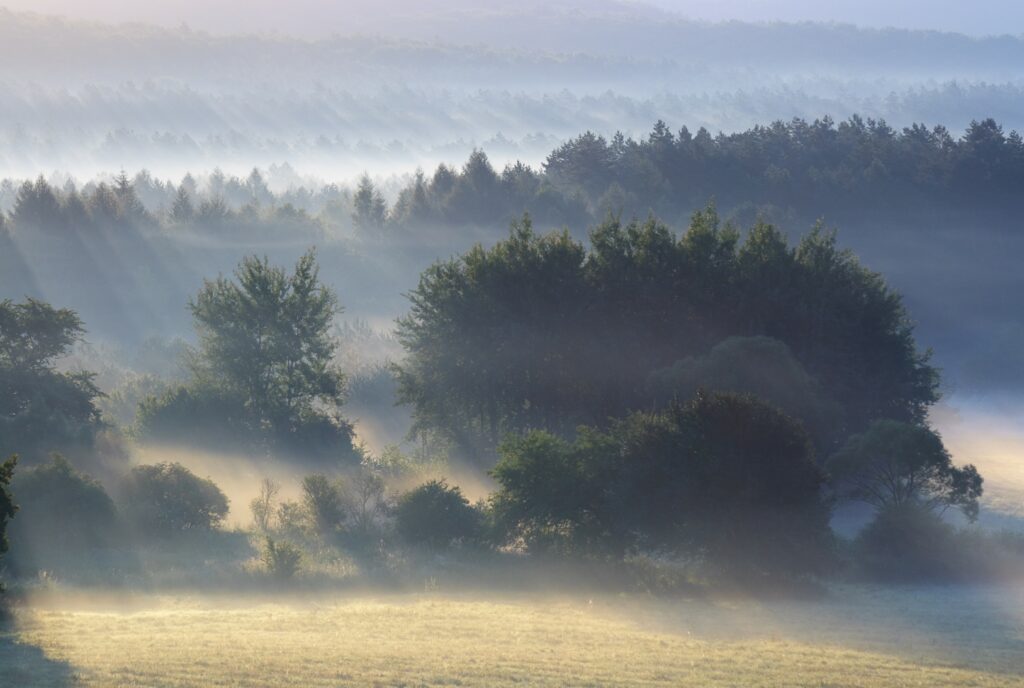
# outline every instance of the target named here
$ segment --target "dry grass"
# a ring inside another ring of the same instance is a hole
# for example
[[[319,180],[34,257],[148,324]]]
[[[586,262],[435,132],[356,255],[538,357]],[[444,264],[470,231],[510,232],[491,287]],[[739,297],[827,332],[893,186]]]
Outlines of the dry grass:
[[[721,604],[626,597],[590,598],[476,598],[427,594],[350,599],[267,601],[213,598],[143,598],[125,602],[115,611],[106,602],[93,609],[64,600],[19,611],[17,632],[0,639],[0,686],[261,686],[435,685],[896,686],[1024,686],[1024,629],[1019,596],[1011,601],[1012,616],[985,607],[1005,596],[968,590],[961,606],[936,607],[949,592],[883,592],[859,590],[842,592],[825,601]]]

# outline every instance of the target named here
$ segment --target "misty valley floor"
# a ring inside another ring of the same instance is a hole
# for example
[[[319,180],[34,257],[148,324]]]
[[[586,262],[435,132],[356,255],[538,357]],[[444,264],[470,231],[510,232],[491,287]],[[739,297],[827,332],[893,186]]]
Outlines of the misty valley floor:
[[[814,601],[690,601],[631,596],[477,596],[431,593],[361,597],[328,596],[269,600],[203,597],[137,597],[112,603],[56,598],[19,610],[14,630],[0,636],[0,686],[270,686],[433,685],[954,686],[1024,686],[1024,588],[950,588],[842,589]]]

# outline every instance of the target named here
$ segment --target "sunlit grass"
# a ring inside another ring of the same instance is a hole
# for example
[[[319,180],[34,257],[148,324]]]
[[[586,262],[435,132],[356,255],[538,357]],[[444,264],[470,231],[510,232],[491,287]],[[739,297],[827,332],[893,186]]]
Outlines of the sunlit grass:
[[[911,618],[879,616],[873,623],[886,630],[871,638],[870,625],[852,615],[845,633],[843,605],[786,602],[772,605],[742,602],[727,605],[627,597],[588,598],[498,597],[490,599],[424,594],[375,598],[269,601],[149,598],[116,611],[48,605],[20,611],[16,643],[0,644],[0,684],[26,686],[58,685],[115,686],[580,685],[805,686],[1023,686],[1022,627],[980,629],[972,642],[999,644],[992,654],[951,652],[944,644],[957,643],[961,629],[942,626],[968,623],[954,611],[946,618],[937,607],[934,620],[919,616],[944,595],[924,600],[908,595],[903,603]],[[987,619],[974,600],[967,616]],[[882,607],[892,607],[888,598],[874,601]]]

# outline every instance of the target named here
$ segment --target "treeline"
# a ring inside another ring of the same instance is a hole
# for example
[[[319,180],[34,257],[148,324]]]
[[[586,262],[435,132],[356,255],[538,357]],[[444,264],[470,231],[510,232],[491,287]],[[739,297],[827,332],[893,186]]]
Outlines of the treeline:
[[[302,257],[291,273],[254,257],[243,260],[234,276],[206,282],[190,304],[200,342],[188,359],[188,379],[141,401],[135,439],[224,448],[320,468],[302,481],[303,501],[278,500],[274,486],[267,483],[252,508],[265,571],[285,579],[313,560],[335,560],[347,552],[387,563],[410,549],[467,547],[494,557],[533,555],[620,566],[637,557],[666,558],[695,575],[751,583],[855,571],[877,577],[948,578],[1002,576],[1011,554],[993,539],[955,530],[941,515],[952,508],[972,522],[978,515],[983,479],[972,465],[957,465],[928,421],[927,410],[938,400],[938,374],[918,347],[900,297],[820,229],[793,246],[770,224],[756,224],[743,239],[707,208],[680,237],[656,221],[602,224],[587,248],[563,232],[539,236],[524,222],[492,249],[477,248],[425,271],[398,334],[407,356],[397,367],[400,400],[412,407],[421,448],[441,452],[412,459],[393,449],[375,456],[357,446],[342,410],[344,384],[327,331],[339,302],[320,281],[313,254]],[[0,526],[13,516],[12,542],[27,569],[34,543],[66,543],[48,556],[119,549],[121,527],[136,527],[132,548],[195,532],[216,532],[228,509],[217,487],[172,463],[111,471],[112,497],[70,463],[44,455],[59,448],[104,454],[93,376],[58,372],[54,362],[83,331],[75,314],[30,301],[0,303],[0,387],[13,391],[2,407],[2,452],[24,455],[23,468],[8,462],[0,473]],[[497,489],[475,506],[448,484],[422,479],[429,461],[445,470],[447,453],[488,467]],[[830,526],[837,501],[864,501],[876,509],[873,521],[854,543],[841,541]]]
[[[77,190],[72,183],[58,190],[42,179],[4,187],[13,199],[9,219],[16,227],[83,230],[89,227],[123,224],[251,230],[256,225],[271,233],[354,233],[365,238],[417,239],[456,227],[502,227],[526,210],[539,222],[581,231],[610,214],[642,217],[652,213],[676,223],[714,197],[722,211],[749,219],[759,214],[811,222],[823,213],[843,221],[914,218],[917,223],[948,216],[1009,218],[1019,213],[1024,183],[1024,140],[1016,131],[1007,133],[992,118],[973,122],[959,139],[942,126],[931,128],[918,124],[897,131],[882,121],[853,117],[836,125],[830,118],[777,122],[738,133],[713,135],[706,129],[673,131],[660,120],[646,138],[637,140],[618,134],[610,139],[588,132],[551,151],[540,170],[519,162],[496,171],[483,151],[475,151],[460,169],[441,164],[430,176],[419,171],[387,201],[383,190],[365,175],[354,190],[333,185],[273,194],[258,169],[244,179],[215,172],[202,190],[191,175],[177,185],[154,178],[146,172]]]

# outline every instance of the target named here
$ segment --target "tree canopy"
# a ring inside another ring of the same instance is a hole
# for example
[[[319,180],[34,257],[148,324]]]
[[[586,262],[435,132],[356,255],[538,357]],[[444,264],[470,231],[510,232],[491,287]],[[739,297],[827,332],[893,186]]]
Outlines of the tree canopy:
[[[0,301],[0,391],[0,455],[18,453],[29,462],[42,461],[49,452],[91,448],[98,431],[105,427],[96,400],[102,395],[94,382],[94,374],[87,372],[62,372],[56,368],[57,363],[84,334],[83,324],[74,311],[56,308],[44,302],[29,298],[24,302]]]
[[[776,227],[759,222],[743,238],[710,207],[695,214],[687,231],[678,237],[656,220],[625,224],[613,217],[592,231],[589,249],[564,232],[538,236],[527,218],[513,226],[510,236],[490,249],[477,246],[460,257],[431,266],[410,295],[411,312],[399,321],[398,334],[408,354],[399,369],[400,398],[413,406],[417,431],[446,433],[471,456],[486,456],[507,432],[542,427],[564,435],[580,424],[599,424],[657,402],[658,395],[647,383],[651,375],[694,357],[727,355],[714,347],[731,337],[768,337],[786,347],[775,356],[791,356],[790,370],[807,391],[813,391],[836,408],[828,437],[837,442],[879,417],[918,423],[938,396],[938,374],[914,342],[912,326],[898,294],[838,245],[834,234],[817,228],[792,247]]]
[[[828,503],[821,498],[825,475],[815,463],[808,437],[799,424],[772,407],[751,397],[725,394],[701,395],[686,404],[674,404],[662,413],[636,413],[614,423],[607,431],[584,427],[572,443],[540,430],[506,439],[493,474],[501,488],[492,499],[498,518],[513,539],[520,538],[532,549],[554,549],[615,556],[634,549],[657,549],[701,555],[711,562],[737,571],[790,572],[814,571],[825,563],[830,540]]]
[[[877,420],[863,432],[853,436],[828,460],[827,467],[844,497],[869,503],[880,509],[899,508],[909,505],[942,510],[952,507],[959,509],[971,520],[977,518],[983,480],[973,465],[956,467],[937,433],[927,427],[890,420]]]
[[[181,464],[164,462],[159,464],[135,466],[124,478],[119,488],[128,522],[144,534],[165,537],[186,531],[209,530],[218,526],[227,515],[229,506],[228,499],[216,484],[208,479],[198,477]]]

